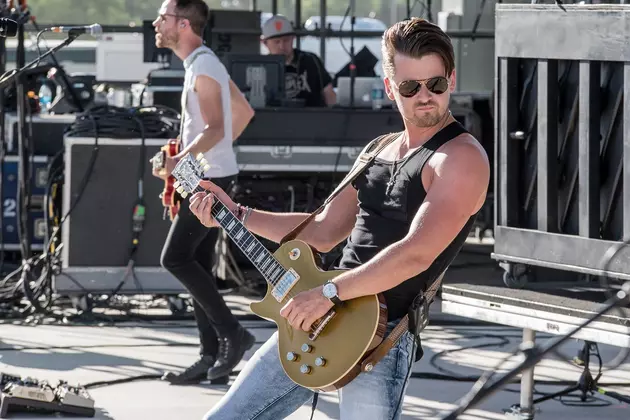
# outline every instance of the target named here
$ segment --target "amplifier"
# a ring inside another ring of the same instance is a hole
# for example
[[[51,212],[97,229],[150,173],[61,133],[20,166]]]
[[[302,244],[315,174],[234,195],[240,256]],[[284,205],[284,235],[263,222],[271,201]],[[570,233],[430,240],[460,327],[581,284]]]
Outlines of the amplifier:
[[[50,114],[38,114],[31,117],[27,117],[25,121],[25,128],[26,132],[31,134],[34,155],[48,156],[51,157],[55,155],[63,149],[63,140],[65,131],[75,120],[75,114],[62,114],[58,115]],[[16,155],[18,152],[18,120],[17,113],[14,112],[5,114],[5,136],[7,148],[7,153]]]
[[[159,194],[163,191],[164,181],[152,176],[149,159],[166,143],[166,139],[146,139],[144,149],[141,139],[121,139],[99,138],[96,158],[91,169],[90,164],[95,148],[95,138],[65,137],[65,184],[63,192],[63,215],[72,207],[71,213],[62,227],[62,267],[64,275],[56,276],[54,289],[61,294],[82,293],[86,291],[104,293],[112,291],[125,277],[132,237],[132,210],[138,198],[138,172],[141,161],[145,165],[142,177],[146,217],[135,258],[135,272],[137,280],[129,277],[120,293],[185,293],[183,286],[160,265],[161,251],[171,223],[168,218],[163,218],[164,213]]]
[[[20,212],[18,197],[18,156],[6,156],[2,168],[2,242],[0,248],[4,250],[14,251],[20,249],[18,224]],[[44,206],[44,199],[48,178],[47,168],[49,159],[45,156],[33,156],[31,163],[31,205],[29,211],[30,234],[31,250],[38,251],[43,250],[43,244],[46,233],[46,228]]]

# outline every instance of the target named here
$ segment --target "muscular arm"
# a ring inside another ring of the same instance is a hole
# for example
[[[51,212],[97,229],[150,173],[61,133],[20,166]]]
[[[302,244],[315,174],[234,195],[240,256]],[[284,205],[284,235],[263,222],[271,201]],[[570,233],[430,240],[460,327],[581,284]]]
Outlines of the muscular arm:
[[[354,224],[358,202],[356,190],[349,184],[339,195],[332,200],[320,214],[315,217],[297,237],[321,252],[327,252],[348,236]],[[297,213],[272,213],[254,209],[246,221],[246,226],[254,233],[277,243],[296,226],[306,218],[309,214]]]
[[[234,82],[230,79],[229,85],[230,87],[230,91],[232,114],[232,129],[233,141],[239,138],[253,117],[255,113],[251,106]]]
[[[343,273],[334,280],[337,286],[340,299],[347,300],[366,295],[375,294],[391,289],[404,281],[426,270],[445,248],[450,244],[472,215],[476,213],[483,203],[489,182],[489,166],[486,154],[479,145],[464,141],[459,141],[445,147],[444,153],[437,154],[431,159],[436,159],[433,176],[424,201],[413,220],[409,232],[404,238],[382,250],[372,259],[361,266]]]
[[[196,137],[188,146],[175,157],[180,158],[191,152],[193,156],[199,153],[204,153],[214,147],[225,135],[223,116],[222,96],[220,84],[214,79],[205,75],[199,75],[196,79],[194,88],[198,95],[201,114],[205,124],[203,132]]]

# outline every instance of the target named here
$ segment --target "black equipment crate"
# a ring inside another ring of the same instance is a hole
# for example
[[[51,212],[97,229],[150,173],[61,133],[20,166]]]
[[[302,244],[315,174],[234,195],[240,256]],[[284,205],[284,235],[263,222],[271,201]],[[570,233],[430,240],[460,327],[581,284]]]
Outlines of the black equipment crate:
[[[630,5],[565,5],[562,9],[555,4],[537,5],[502,4],[496,6],[496,102],[495,190],[496,194],[494,259],[502,262],[507,286],[522,286],[527,279],[527,271],[554,269],[559,277],[570,275],[573,280],[583,275],[608,276],[624,280],[630,279],[630,254],[625,247],[606,268],[607,254],[630,236],[630,45],[627,41],[627,23],[630,19]]]

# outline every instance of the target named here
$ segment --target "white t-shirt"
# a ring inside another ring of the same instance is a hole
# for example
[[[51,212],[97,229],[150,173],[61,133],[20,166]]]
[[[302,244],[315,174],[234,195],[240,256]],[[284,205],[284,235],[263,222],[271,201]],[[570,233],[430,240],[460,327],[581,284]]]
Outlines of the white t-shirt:
[[[206,75],[217,81],[221,88],[224,130],[224,137],[211,149],[203,154],[210,165],[210,169],[205,173],[208,178],[219,178],[234,175],[239,172],[233,145],[231,101],[229,83],[230,77],[225,67],[212,50],[204,45],[202,45],[191,53],[184,61],[185,77],[182,98],[182,111],[185,110],[181,135],[183,147],[187,146],[205,129],[205,123],[201,114],[198,96],[194,89],[197,75]],[[187,104],[184,104],[185,95],[187,91]]]

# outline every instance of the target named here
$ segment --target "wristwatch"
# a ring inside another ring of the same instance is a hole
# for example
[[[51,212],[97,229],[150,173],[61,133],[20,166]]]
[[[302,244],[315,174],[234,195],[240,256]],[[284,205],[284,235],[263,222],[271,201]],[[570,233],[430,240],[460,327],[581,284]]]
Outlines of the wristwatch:
[[[337,287],[334,282],[333,282],[329,280],[324,284],[322,292],[324,296],[330,300],[336,305],[341,305],[342,301],[339,299]]]

